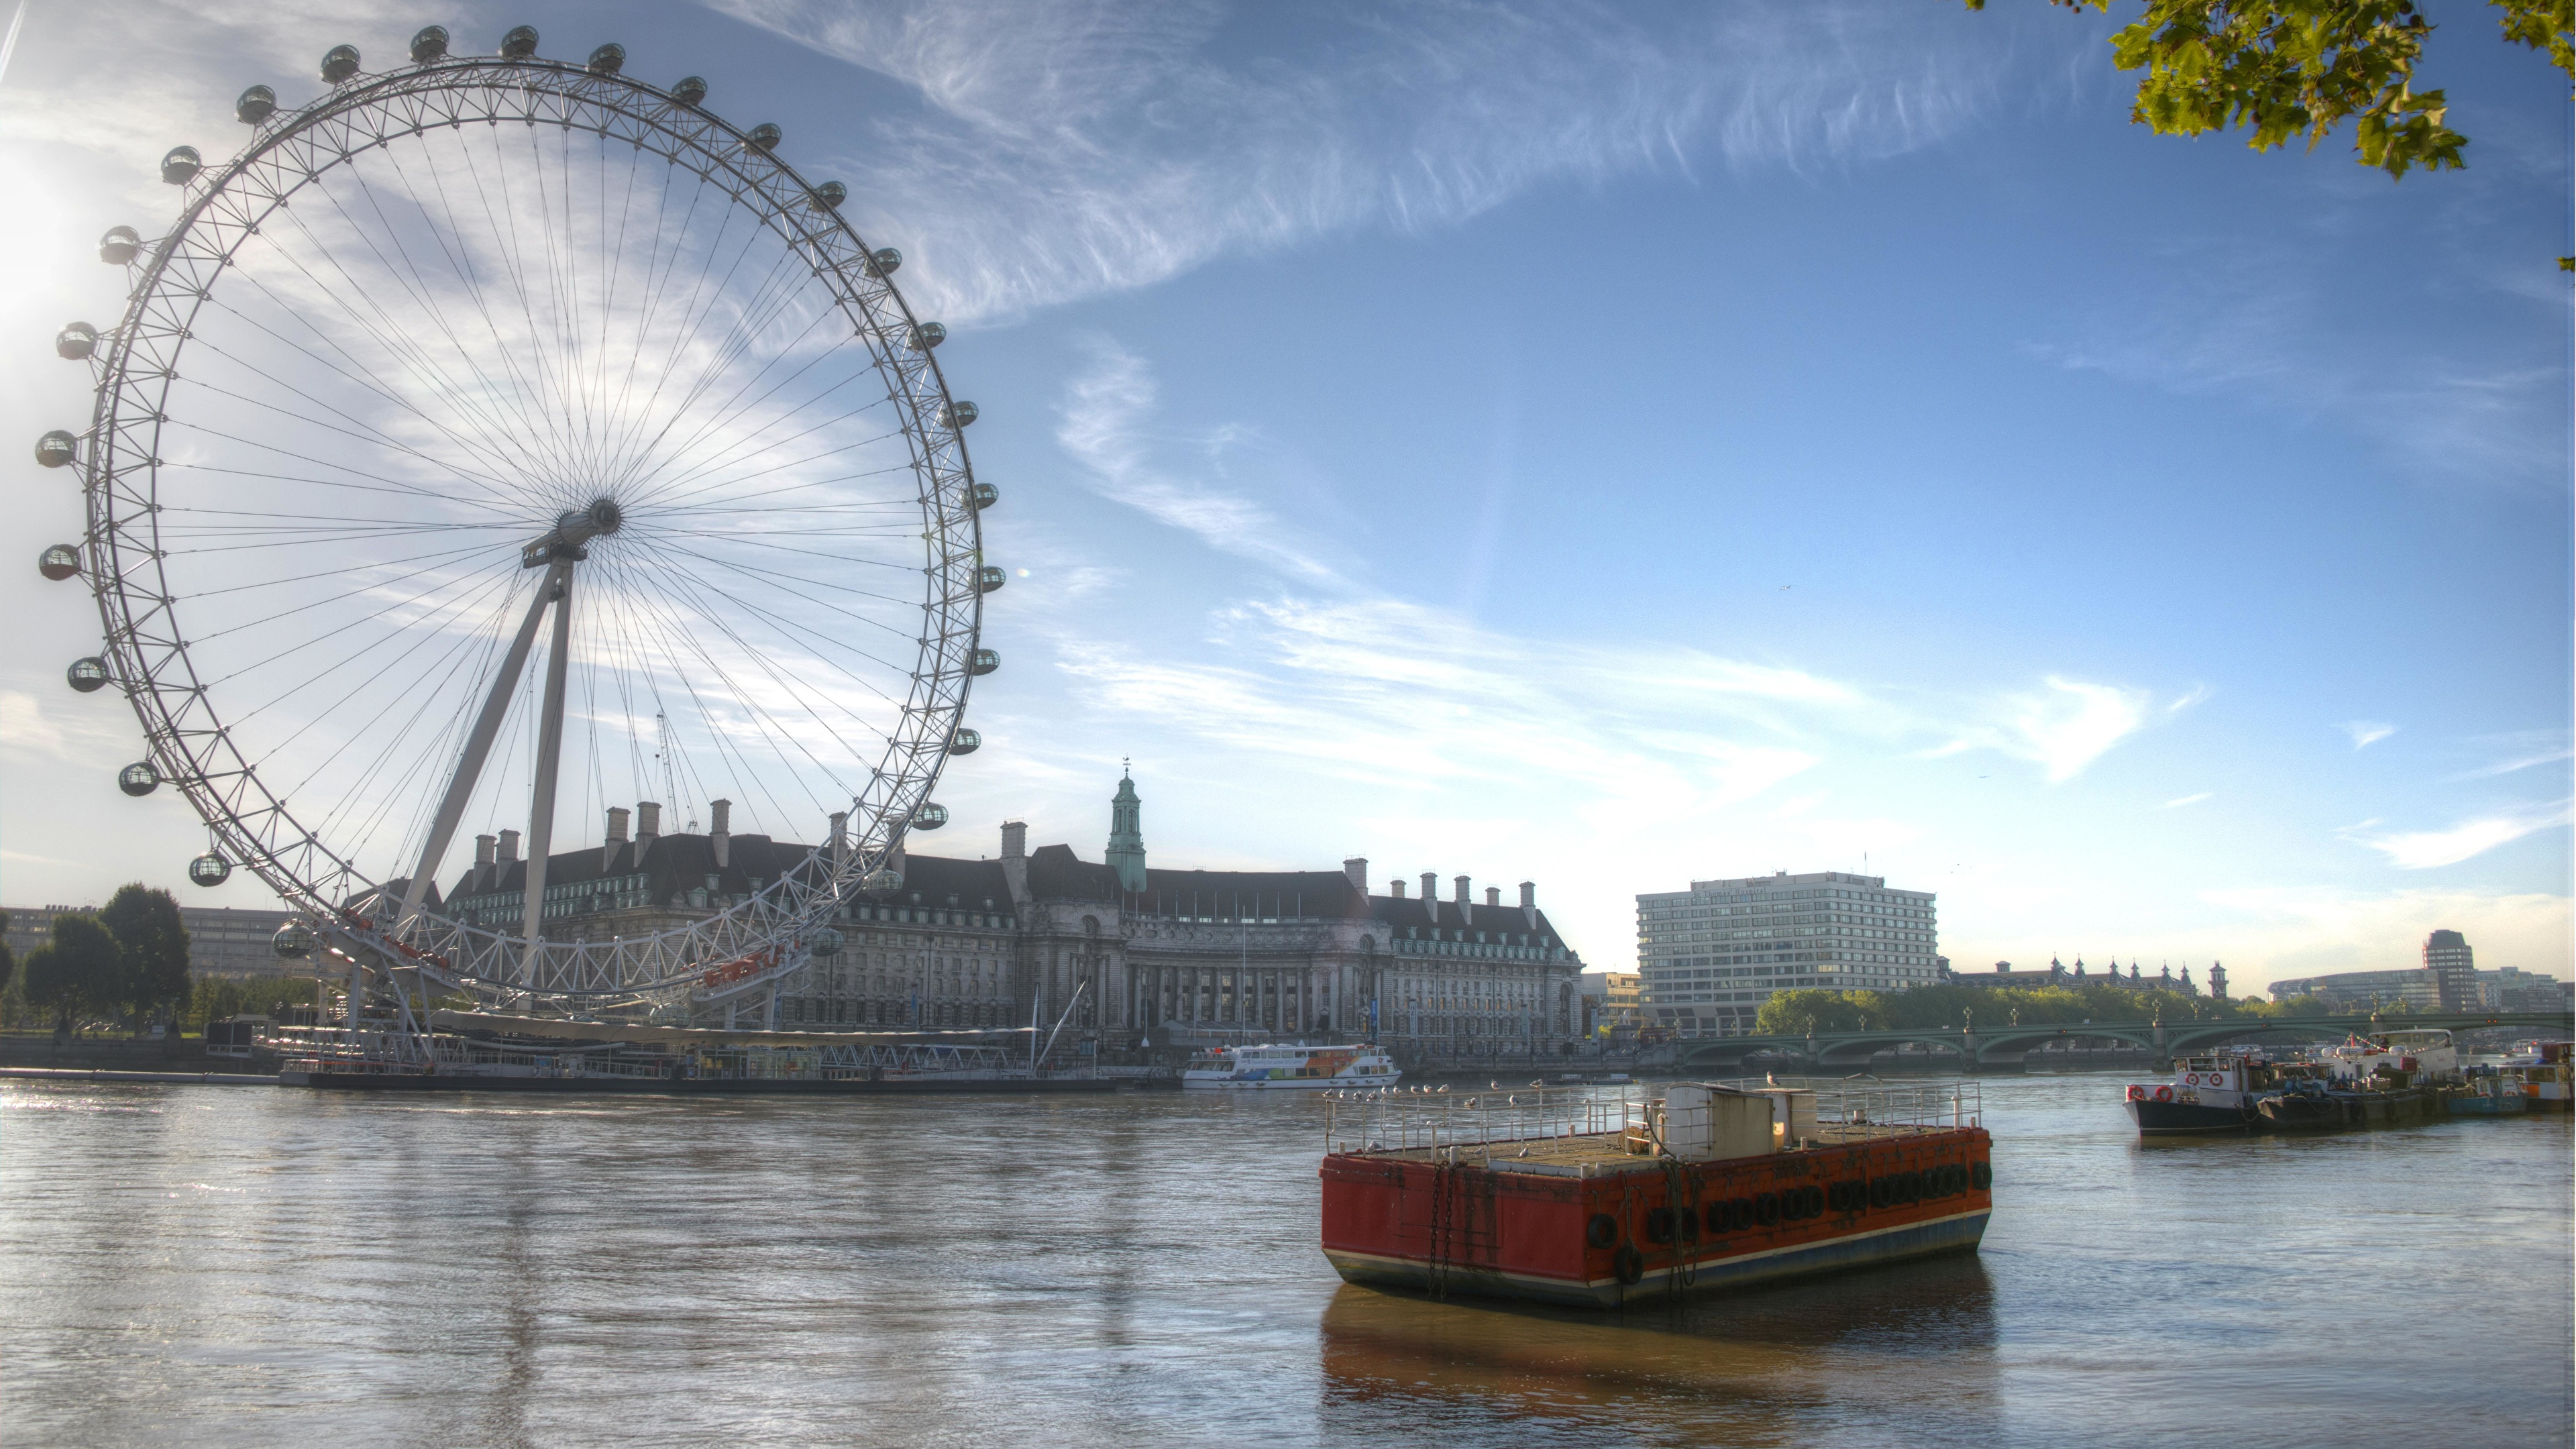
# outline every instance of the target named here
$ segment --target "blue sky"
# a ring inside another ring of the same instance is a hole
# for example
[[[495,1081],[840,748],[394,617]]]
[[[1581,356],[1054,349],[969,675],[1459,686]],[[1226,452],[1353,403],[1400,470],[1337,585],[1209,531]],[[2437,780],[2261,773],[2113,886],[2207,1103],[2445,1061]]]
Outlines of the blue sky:
[[[84,415],[84,381],[47,346],[61,321],[114,314],[115,276],[86,257],[103,227],[167,214],[150,165],[170,143],[234,146],[230,96],[255,79],[300,102],[321,49],[344,39],[385,57],[433,18],[473,49],[524,20],[560,55],[616,38],[639,76],[707,75],[719,113],[781,124],[798,167],[847,180],[862,233],[904,250],[906,296],[947,323],[950,386],[978,402],[977,472],[1004,490],[986,545],[1015,575],[987,617],[1006,669],[979,683],[969,715],[989,740],[941,788],[957,822],[929,848],[989,853],[1004,817],[1096,853],[1121,757],[1133,757],[1157,863],[1322,868],[1358,853],[1387,875],[1528,879],[1595,966],[1629,963],[1633,896],[1712,876],[1860,867],[1939,895],[1952,960],[2226,961],[2241,990],[2281,975],[2410,964],[2426,930],[2463,929],[2488,964],[2570,969],[2570,329],[2570,112],[2562,75],[2497,41],[2485,6],[2444,4],[2423,79],[2449,88],[2471,169],[2392,185],[2332,141],[2312,155],[2155,137],[2132,125],[2101,20],[2030,3],[1318,6],[769,3],[417,13],[375,6],[36,4],[0,93],[0,179],[35,202],[4,242],[0,410],[23,439]],[[174,796],[129,803],[111,784],[136,735],[111,695],[71,696],[58,671],[96,637],[95,612],[22,564],[0,574],[0,837],[0,893],[13,903],[95,898],[131,876],[174,884],[203,837]],[[10,535],[22,556],[78,528],[77,498],[18,454]],[[204,898],[259,903],[244,881]]]

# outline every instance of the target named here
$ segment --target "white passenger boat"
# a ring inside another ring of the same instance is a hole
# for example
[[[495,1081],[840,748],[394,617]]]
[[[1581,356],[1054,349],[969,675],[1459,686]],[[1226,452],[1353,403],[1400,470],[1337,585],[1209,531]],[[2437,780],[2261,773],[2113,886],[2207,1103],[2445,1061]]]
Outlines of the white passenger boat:
[[[1214,1049],[1188,1061],[1182,1076],[1183,1088],[1218,1090],[1375,1087],[1395,1084],[1402,1075],[1382,1048],[1372,1045],[1305,1046],[1268,1044]]]

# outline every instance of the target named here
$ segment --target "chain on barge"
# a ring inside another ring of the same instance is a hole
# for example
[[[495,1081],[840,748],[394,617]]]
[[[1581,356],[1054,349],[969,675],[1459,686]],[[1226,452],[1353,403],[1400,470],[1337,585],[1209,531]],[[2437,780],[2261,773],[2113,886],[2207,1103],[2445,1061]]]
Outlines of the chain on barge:
[[[1992,1207],[1990,1147],[1975,1083],[1906,1086],[1673,1083],[1660,1098],[1538,1087],[1477,1093],[1394,1091],[1331,1094],[1322,1177],[1322,1250],[1350,1283],[1602,1307],[1978,1248]]]

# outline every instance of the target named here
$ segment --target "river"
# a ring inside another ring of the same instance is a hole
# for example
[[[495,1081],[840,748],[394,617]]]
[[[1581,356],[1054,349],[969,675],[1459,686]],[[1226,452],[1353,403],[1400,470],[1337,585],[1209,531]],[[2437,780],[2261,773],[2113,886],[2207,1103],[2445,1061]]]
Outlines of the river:
[[[922,1446],[1685,1445],[2562,1445],[2571,1442],[2571,1208],[2576,1162],[2569,1117],[2453,1122],[2372,1133],[2139,1145],[2117,1104],[2119,1078],[2073,1075],[1985,1081],[1998,1204],[1982,1254],[1606,1317],[1396,1297],[1341,1285],[1314,1246],[1322,1104],[1287,1096],[789,1100],[390,1098],[266,1088],[0,1082],[0,1436],[10,1445],[750,1445],[809,1442]]]

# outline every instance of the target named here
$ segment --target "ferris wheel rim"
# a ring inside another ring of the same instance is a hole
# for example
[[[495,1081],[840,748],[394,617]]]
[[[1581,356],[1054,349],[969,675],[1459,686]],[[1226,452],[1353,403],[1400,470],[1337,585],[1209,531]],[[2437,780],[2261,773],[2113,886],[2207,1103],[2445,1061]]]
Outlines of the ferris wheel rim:
[[[325,927],[341,927],[351,889],[385,885],[300,822],[286,793],[271,788],[231,736],[186,647],[158,533],[159,436],[188,325],[233,257],[284,200],[356,157],[441,126],[525,121],[628,140],[717,185],[809,267],[853,328],[895,405],[933,549],[910,695],[863,790],[850,802],[857,838],[818,844],[803,865],[713,919],[618,943],[619,955],[663,958],[642,975],[612,962],[566,973],[561,996],[599,997],[668,988],[711,958],[771,956],[764,977],[785,969],[784,957],[895,848],[938,780],[981,656],[981,522],[971,465],[943,372],[926,346],[905,357],[897,338],[919,338],[921,325],[833,200],[750,133],[674,93],[621,74],[532,57],[442,57],[382,73],[351,75],[306,106],[266,117],[241,152],[188,178],[181,216],[128,263],[136,282],[110,344],[96,353],[97,399],[82,461],[90,578],[115,676],[144,726],[151,763],[188,798],[227,855]],[[526,938],[430,914],[396,941],[449,946],[449,956],[399,947],[458,981],[492,980],[459,960],[527,946]],[[265,167],[273,180],[227,242],[210,219]],[[393,115],[400,103],[464,99],[436,114]],[[166,321],[144,372],[133,367],[157,314]],[[281,166],[279,157],[314,137],[301,172]],[[586,958],[596,943],[542,943]],[[201,226],[217,233],[215,247],[198,247]],[[151,532],[136,547],[136,520]]]

